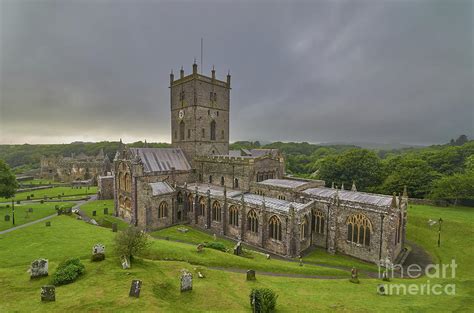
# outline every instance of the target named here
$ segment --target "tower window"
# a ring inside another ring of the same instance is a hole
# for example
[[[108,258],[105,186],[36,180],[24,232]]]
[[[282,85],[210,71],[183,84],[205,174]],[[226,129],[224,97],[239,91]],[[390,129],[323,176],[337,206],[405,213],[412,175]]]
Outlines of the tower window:
[[[181,121],[180,124],[180,140],[184,140],[185,138],[185,125],[184,121]]]
[[[213,181],[212,175],[210,175],[209,178],[209,183],[212,183]]]
[[[210,125],[210,139],[212,140],[216,140],[216,122],[214,121],[212,121]]]
[[[208,115],[210,115],[210,110],[208,110]]]
[[[188,129],[188,136],[187,136],[189,140],[191,137],[191,129]]]
[[[219,116],[219,111],[216,111],[216,115]]]
[[[202,132],[202,138],[205,138],[205,130],[203,127]]]
[[[221,178],[221,186],[224,186],[225,182],[225,180],[223,176]]]

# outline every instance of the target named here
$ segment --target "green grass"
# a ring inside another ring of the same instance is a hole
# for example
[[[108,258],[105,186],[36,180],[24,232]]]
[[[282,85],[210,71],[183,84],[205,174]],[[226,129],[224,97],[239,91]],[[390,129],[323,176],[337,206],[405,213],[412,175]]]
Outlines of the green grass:
[[[233,241],[221,238],[217,238],[217,240],[214,240],[213,236],[207,233],[197,229],[189,225],[177,225],[166,228],[150,233],[151,236],[159,238],[163,238],[167,237],[171,240],[176,240],[191,243],[197,244],[209,242],[219,242],[223,244],[228,249],[234,248],[235,244]],[[188,229],[188,232],[184,233],[177,230],[180,228],[184,228]]]
[[[37,203],[33,203],[15,204],[15,225],[12,224],[12,210],[11,205],[7,209],[6,204],[0,205],[0,230],[4,230],[30,222],[57,213],[55,208],[57,204],[60,208],[68,208],[72,207],[76,203],[56,202],[48,202],[43,204]],[[4,217],[6,215],[10,215],[10,221],[6,222]],[[28,212],[29,207],[33,209],[33,212]]]
[[[263,270],[295,273],[308,272],[324,273],[326,269],[315,266],[292,267],[296,264],[276,260],[248,259],[209,249],[197,254],[195,246],[163,240],[154,240],[146,256],[153,259],[138,259],[130,270],[122,270],[118,258],[114,257],[111,249],[114,234],[110,230],[85,223],[66,216],[53,217],[51,227],[46,227],[41,223],[0,236],[0,245],[9,249],[0,249],[0,312],[76,311],[115,312],[150,311],[157,312],[251,312],[248,295],[252,287],[265,287],[273,289],[279,296],[277,303],[277,312],[449,312],[471,312],[474,305],[474,282],[470,269],[474,254],[472,242],[472,232],[473,210],[465,208],[442,208],[419,206],[412,206],[409,210],[409,239],[423,245],[437,258],[445,262],[454,256],[459,264],[457,279],[430,279],[431,283],[456,283],[456,296],[441,295],[437,296],[394,295],[382,297],[376,294],[376,287],[382,281],[374,279],[362,279],[360,284],[353,284],[346,280],[320,280],[265,276],[258,273]],[[58,263],[67,257],[80,257],[87,268],[85,275],[72,284],[58,287],[56,291],[57,301],[53,303],[40,303],[39,287],[48,283],[50,278],[30,281],[26,270],[30,262],[39,256],[50,259],[50,274],[54,271]],[[207,278],[199,279],[195,275],[193,292],[179,293],[179,270],[185,268],[196,274],[196,270],[202,271]],[[209,269],[207,266],[253,268],[257,270],[257,282],[246,282],[244,274]],[[105,243],[107,259],[103,262],[93,263],[89,261],[92,245],[98,242]],[[441,248],[436,248],[437,232],[424,223],[430,218],[437,220],[440,216],[444,219]],[[140,299],[128,298],[131,279],[141,279],[143,283]],[[413,280],[392,279],[392,283],[413,284],[427,283],[428,277]],[[184,261],[167,261],[163,259],[176,259]]]
[[[49,179],[32,179],[30,180],[20,181],[19,183],[22,185],[36,185],[40,186],[45,185],[61,185],[65,183],[63,183],[57,182],[53,180]]]
[[[126,228],[130,225],[129,224],[120,219],[113,216],[114,212],[114,200],[97,200],[95,201],[91,201],[81,206],[81,210],[89,217],[94,219],[102,226],[110,228],[112,223],[117,223],[118,229],[122,230]],[[104,214],[104,208],[108,208],[108,214]],[[96,211],[96,216],[93,216],[93,211]]]
[[[38,199],[42,199],[46,196],[51,199],[58,199],[59,194],[63,198],[70,196],[85,195],[92,195],[97,193],[97,186],[92,186],[88,188],[83,186],[82,189],[74,189],[71,187],[60,186],[62,187],[56,187],[38,190],[17,193],[15,196],[15,201],[20,200],[26,200],[29,195],[31,200]],[[0,197],[0,202],[7,202],[12,200]],[[35,195],[32,198],[31,195]]]
[[[313,262],[320,264],[325,264],[334,266],[338,266],[351,268],[354,267],[359,270],[363,270],[377,272],[379,268],[374,264],[362,261],[349,256],[338,254],[332,255],[322,248],[317,247],[315,251],[313,251],[303,258],[304,261],[308,261]]]

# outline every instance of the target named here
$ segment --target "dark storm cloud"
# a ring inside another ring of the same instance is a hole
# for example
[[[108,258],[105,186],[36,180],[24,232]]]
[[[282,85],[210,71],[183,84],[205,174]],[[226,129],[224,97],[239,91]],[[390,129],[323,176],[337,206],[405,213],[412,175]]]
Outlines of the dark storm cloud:
[[[172,68],[177,72],[182,64],[189,73],[194,56],[199,60],[200,38],[204,37],[204,72],[209,72],[213,63],[221,79],[231,68],[233,88],[231,99],[231,139],[289,140],[317,142],[324,141],[362,141],[424,143],[444,142],[461,133],[473,135],[473,25],[471,1],[391,1],[241,2],[75,1],[1,1],[1,112],[0,141],[4,143],[41,142],[65,142],[73,140],[116,140],[121,137],[127,140],[143,139],[169,142],[169,73]]]

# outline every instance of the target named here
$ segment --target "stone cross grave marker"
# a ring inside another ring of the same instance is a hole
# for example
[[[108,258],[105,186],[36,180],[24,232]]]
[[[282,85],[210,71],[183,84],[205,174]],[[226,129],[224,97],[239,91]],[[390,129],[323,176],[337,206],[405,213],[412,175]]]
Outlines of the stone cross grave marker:
[[[181,292],[190,291],[192,290],[193,278],[191,273],[184,269],[181,271],[180,286],[180,290]]]
[[[53,285],[45,285],[41,287],[41,301],[44,302],[48,302],[55,301],[55,286]]]
[[[48,260],[46,259],[37,259],[32,262],[28,271],[29,274],[30,272],[30,279],[33,279],[48,276]]]
[[[255,271],[256,270],[247,270],[247,274],[246,277],[247,281],[251,281],[256,280]]]
[[[140,294],[142,282],[141,280],[132,280],[131,286],[130,288],[129,297],[134,297],[138,298]]]

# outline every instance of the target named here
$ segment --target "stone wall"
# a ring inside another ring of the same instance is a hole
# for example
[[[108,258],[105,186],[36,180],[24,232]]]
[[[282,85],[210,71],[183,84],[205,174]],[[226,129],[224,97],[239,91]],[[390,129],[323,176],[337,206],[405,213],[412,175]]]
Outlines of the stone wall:
[[[99,176],[98,179],[98,198],[102,200],[114,199],[114,183],[115,177],[113,176]]]

